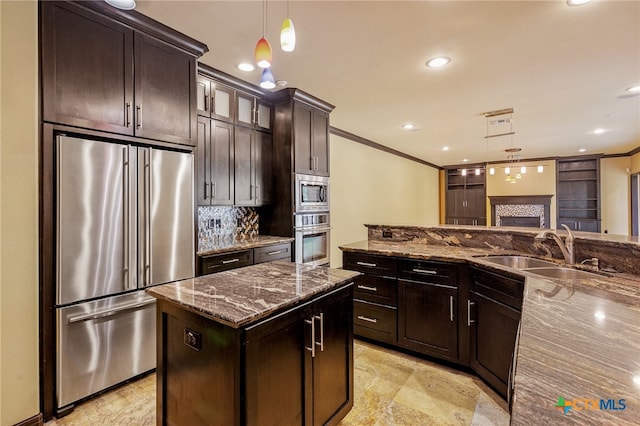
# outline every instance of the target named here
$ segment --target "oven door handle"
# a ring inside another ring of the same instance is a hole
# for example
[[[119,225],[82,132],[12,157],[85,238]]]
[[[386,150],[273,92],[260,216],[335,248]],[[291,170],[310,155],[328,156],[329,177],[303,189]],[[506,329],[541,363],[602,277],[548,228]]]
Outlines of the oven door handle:
[[[331,227],[297,227],[299,228],[294,228],[296,233],[300,233],[304,235],[307,234],[311,234],[324,232],[328,231],[332,229]]]

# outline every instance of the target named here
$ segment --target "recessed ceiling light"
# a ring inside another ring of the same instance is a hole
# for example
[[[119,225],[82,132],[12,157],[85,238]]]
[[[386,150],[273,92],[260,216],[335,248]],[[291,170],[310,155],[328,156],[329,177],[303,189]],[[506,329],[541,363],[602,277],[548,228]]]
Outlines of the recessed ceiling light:
[[[633,92],[640,92],[640,85],[635,85],[637,86],[633,86],[626,89],[626,91]]]
[[[236,67],[242,71],[248,72],[253,71],[254,71],[255,68],[254,65],[253,65],[249,63],[241,63]]]
[[[412,123],[406,123],[402,125],[402,128],[406,130],[411,130],[415,129],[415,125]]]
[[[450,148],[447,146],[443,146],[445,147],[442,147],[443,152],[444,151],[448,151]]]
[[[106,3],[112,6],[122,10],[131,10],[135,9],[136,5],[135,0],[105,0]]]
[[[450,58],[446,57],[436,57],[427,61],[426,65],[431,68],[438,68],[442,67],[446,65],[450,62]]]
[[[594,130],[593,129],[593,134],[601,134],[605,132],[606,130],[602,128],[598,128]]]
[[[593,0],[567,0],[567,4],[571,6],[577,6],[585,4],[590,2]]]
[[[585,152],[587,151],[586,148],[580,148],[579,147],[578,152]]]
[[[466,163],[466,162],[470,161],[466,158],[465,157],[462,161]]]

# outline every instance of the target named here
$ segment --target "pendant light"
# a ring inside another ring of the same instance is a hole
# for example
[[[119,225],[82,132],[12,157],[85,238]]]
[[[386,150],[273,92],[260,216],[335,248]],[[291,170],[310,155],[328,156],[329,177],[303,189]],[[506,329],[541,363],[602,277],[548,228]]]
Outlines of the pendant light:
[[[295,30],[293,23],[290,17],[289,10],[289,1],[287,0],[287,16],[284,20],[281,29],[280,39],[281,45],[281,49],[286,52],[291,52],[295,50],[296,37]]]
[[[263,68],[262,76],[261,80],[259,84],[261,88],[268,89],[272,89],[276,87],[276,84],[274,76],[270,68],[265,68],[264,70]]]
[[[255,60],[257,65],[261,68],[268,68],[271,66],[272,58],[272,50],[270,45],[265,35],[266,21],[267,20],[266,13],[266,0],[264,0],[263,5],[263,34],[261,39],[257,43],[255,50]]]

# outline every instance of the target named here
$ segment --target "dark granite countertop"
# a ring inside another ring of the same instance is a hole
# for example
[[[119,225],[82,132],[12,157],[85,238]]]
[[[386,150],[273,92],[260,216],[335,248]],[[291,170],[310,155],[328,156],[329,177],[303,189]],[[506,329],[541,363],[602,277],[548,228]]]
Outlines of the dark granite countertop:
[[[288,237],[261,235],[254,237],[250,237],[243,239],[225,238],[215,241],[215,245],[210,247],[205,247],[197,252],[197,256],[204,256],[224,253],[262,247],[266,246],[293,242],[295,238]]]
[[[269,262],[179,281],[150,288],[145,291],[156,298],[166,300],[213,320],[235,328],[241,327],[297,304],[310,300],[314,296],[349,283],[359,273],[350,271],[325,267],[315,267],[287,262]]]
[[[369,240],[341,246],[341,250],[356,252],[423,259],[462,262],[511,275],[525,277],[524,297],[517,353],[511,421],[515,425],[544,424],[596,424],[637,425],[640,418],[640,276],[633,274],[607,274],[588,279],[563,280],[543,278],[538,275],[489,262],[482,256],[500,254],[524,254],[519,252],[488,245],[484,248],[426,244],[418,241],[373,241]],[[615,400],[615,407],[620,408],[619,400],[623,399],[626,408],[622,410],[586,410],[578,399]],[[567,412],[555,407],[559,397],[576,402],[577,406]]]

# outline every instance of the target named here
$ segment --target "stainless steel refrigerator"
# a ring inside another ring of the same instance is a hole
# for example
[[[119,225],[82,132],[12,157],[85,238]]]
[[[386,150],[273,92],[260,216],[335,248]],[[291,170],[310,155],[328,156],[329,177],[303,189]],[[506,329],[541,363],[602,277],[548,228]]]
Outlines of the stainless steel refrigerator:
[[[58,136],[56,142],[56,240],[56,319],[57,323],[56,376],[57,405],[59,409],[108,387],[155,368],[155,300],[144,293],[143,287],[194,277],[194,225],[193,154],[62,136]]]

